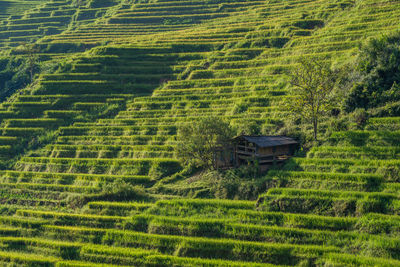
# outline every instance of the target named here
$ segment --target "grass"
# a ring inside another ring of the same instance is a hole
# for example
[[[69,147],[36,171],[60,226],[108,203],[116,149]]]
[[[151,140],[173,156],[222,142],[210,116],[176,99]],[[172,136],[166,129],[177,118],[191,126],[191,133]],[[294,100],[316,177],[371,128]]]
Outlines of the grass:
[[[201,238],[191,238],[174,236],[154,235],[115,230],[107,232],[103,239],[106,244],[123,245],[127,246],[156,247],[166,252],[177,249],[176,245],[180,243],[179,247],[182,252],[181,256],[218,258],[241,260],[270,263],[279,263],[288,264],[296,262],[296,253],[315,254],[336,250],[332,248],[328,247],[300,246],[256,243],[239,241],[231,241],[219,239],[217,240]],[[282,256],[287,258],[282,262]],[[183,240],[186,242],[179,242]]]
[[[28,253],[8,252],[0,252],[0,259],[3,263],[10,264],[18,264],[35,266],[54,266],[54,265],[58,260],[58,258],[52,257],[46,257]]]
[[[0,222],[1,264],[41,266],[114,266],[134,265],[157,266],[267,266],[275,265],[398,266],[399,207],[399,117],[369,118],[365,130],[337,131],[330,134],[326,145],[310,149],[305,158],[294,158],[280,170],[271,171],[260,180],[265,191],[257,201],[218,199],[192,199],[187,196],[210,197],[209,188],[198,188],[204,183],[197,174],[188,180],[173,152],[176,144],[176,130],[179,125],[192,122],[203,116],[219,116],[241,126],[250,118],[265,131],[278,126],[288,114],[282,109],[283,99],[290,100],[287,71],[295,67],[300,55],[312,58],[331,58],[339,64],[355,56],[358,45],[371,36],[396,31],[400,4],[392,1],[316,1],[306,0],[270,1],[223,0],[211,1],[150,1],[138,3],[93,0],[79,7],[68,1],[32,1],[26,11],[22,0],[0,5],[0,52],[8,57],[17,56],[14,47],[24,40],[37,41],[43,71],[38,75],[35,84],[14,94],[0,105],[0,168]],[[249,192],[257,190],[245,178],[239,189],[229,180],[218,190]],[[137,194],[128,199],[122,197],[123,188],[116,188],[116,179],[128,190],[132,184]],[[47,64],[57,66],[54,71],[45,72]],[[387,108],[386,115],[396,112],[394,105]],[[177,192],[169,189],[181,187],[180,195],[168,195]],[[0,70],[6,61],[0,57]]]

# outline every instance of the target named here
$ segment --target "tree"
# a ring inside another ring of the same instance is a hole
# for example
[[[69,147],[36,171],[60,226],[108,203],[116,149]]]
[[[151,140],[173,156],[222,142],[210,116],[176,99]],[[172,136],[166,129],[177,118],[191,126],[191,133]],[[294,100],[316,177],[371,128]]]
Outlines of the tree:
[[[72,2],[72,6],[75,7],[79,7],[83,5],[84,3],[84,1],[82,0],[75,0]]]
[[[35,71],[38,67],[39,62],[39,58],[38,55],[39,49],[35,44],[23,43],[22,46],[22,52],[24,52],[26,57],[26,62],[27,66],[30,76],[30,81],[32,84],[35,72]]]
[[[317,140],[319,120],[325,113],[333,108],[335,94],[334,91],[338,78],[338,73],[330,68],[331,65],[329,61],[322,61],[311,59],[301,58],[297,67],[290,74],[291,79],[290,82],[293,87],[292,95],[287,99],[286,103],[290,111],[305,120],[311,121],[313,128],[313,134],[314,140]]]
[[[176,149],[177,156],[186,164],[193,164],[199,167],[212,168],[216,168],[215,154],[220,149],[229,146],[231,139],[233,136],[233,131],[228,123],[217,117],[205,117],[190,123],[183,125],[178,129],[177,138],[178,143]]]

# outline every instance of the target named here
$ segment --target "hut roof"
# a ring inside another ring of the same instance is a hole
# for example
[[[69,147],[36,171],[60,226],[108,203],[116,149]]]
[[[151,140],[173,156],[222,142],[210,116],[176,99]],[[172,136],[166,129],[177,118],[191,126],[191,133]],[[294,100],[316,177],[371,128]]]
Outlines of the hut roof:
[[[267,147],[280,146],[285,145],[298,144],[298,142],[293,139],[289,137],[283,136],[251,136],[243,135],[235,138],[235,140],[238,140],[243,139],[249,142],[254,144],[259,147]]]

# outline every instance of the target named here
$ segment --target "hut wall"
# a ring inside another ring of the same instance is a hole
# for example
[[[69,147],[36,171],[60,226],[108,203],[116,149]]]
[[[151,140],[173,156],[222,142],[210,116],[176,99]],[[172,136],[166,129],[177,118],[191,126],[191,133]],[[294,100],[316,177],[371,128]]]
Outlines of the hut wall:
[[[290,154],[290,149],[288,145],[283,146],[269,147],[263,148],[259,148],[258,150],[258,154],[264,156],[271,155],[275,155]]]
[[[274,154],[276,155],[289,154],[290,152],[289,146],[287,145],[283,146],[280,146],[276,147],[275,153]]]
[[[272,149],[272,147],[266,147],[264,148],[260,148],[258,149],[258,153],[261,155],[271,155],[273,154]]]

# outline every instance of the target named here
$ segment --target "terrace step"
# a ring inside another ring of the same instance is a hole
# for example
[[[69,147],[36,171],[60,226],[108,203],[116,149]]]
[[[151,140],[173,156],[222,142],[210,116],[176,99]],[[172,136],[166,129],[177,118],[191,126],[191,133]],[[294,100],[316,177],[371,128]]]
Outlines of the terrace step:
[[[101,174],[75,173],[68,173],[46,172],[37,172],[15,171],[8,170],[6,171],[0,171],[1,178],[0,179],[4,181],[8,181],[10,183],[34,183],[51,184],[68,185],[79,184],[83,185],[98,184],[104,182],[111,182],[118,179],[122,179],[126,182],[133,184],[140,184],[145,185],[150,182],[150,177],[146,176],[119,175]]]
[[[40,147],[9,162],[16,165],[0,171],[2,213],[11,216],[0,216],[0,245],[5,253],[16,253],[0,257],[0,264],[74,266],[128,265],[137,266],[270,266],[274,264],[297,265],[398,265],[399,208],[398,146],[399,142],[397,118],[368,120],[367,130],[332,133],[329,146],[313,148],[306,158],[292,158],[282,171],[270,171],[265,180],[269,191],[257,201],[182,199],[175,195],[160,195],[159,188],[182,185],[173,182],[179,175],[157,183],[157,179],[176,173],[182,168],[172,156],[176,142],[176,125],[184,125],[206,116],[220,116],[238,126],[249,120],[268,130],[288,116],[281,106],[288,100],[287,74],[301,55],[312,58],[332,58],[339,63],[354,56],[357,45],[378,32],[390,34],[398,28],[399,4],[392,1],[316,1],[308,0],[272,1],[176,1],[164,0],[132,4],[111,0],[91,0],[81,6],[73,6],[71,1],[46,1],[42,6],[0,22],[0,50],[4,51],[24,40],[38,41],[41,62],[62,62],[57,74],[41,76],[38,91],[26,91],[4,103],[0,109],[1,128],[0,149],[5,155],[12,147]],[[91,197],[116,179],[142,186],[155,201],[150,203],[99,201],[91,201],[81,210],[72,210],[70,199]],[[63,126],[54,136],[43,136],[29,129],[41,128],[45,132]],[[33,263],[28,262],[44,256],[56,258]],[[36,144],[44,138],[46,145]],[[94,48],[83,55],[79,52]],[[57,242],[61,239],[75,242]],[[4,236],[14,234],[19,238]]]
[[[397,214],[396,204],[400,203],[398,194],[373,192],[369,193],[365,192],[335,191],[293,189],[289,188],[280,188],[278,189],[271,189],[265,194],[260,197],[264,201],[263,208],[269,211],[279,211],[299,213],[311,213],[334,216],[359,216],[371,212],[375,212],[385,214]],[[343,208],[338,208],[339,202]],[[303,207],[300,203],[306,203]]]

